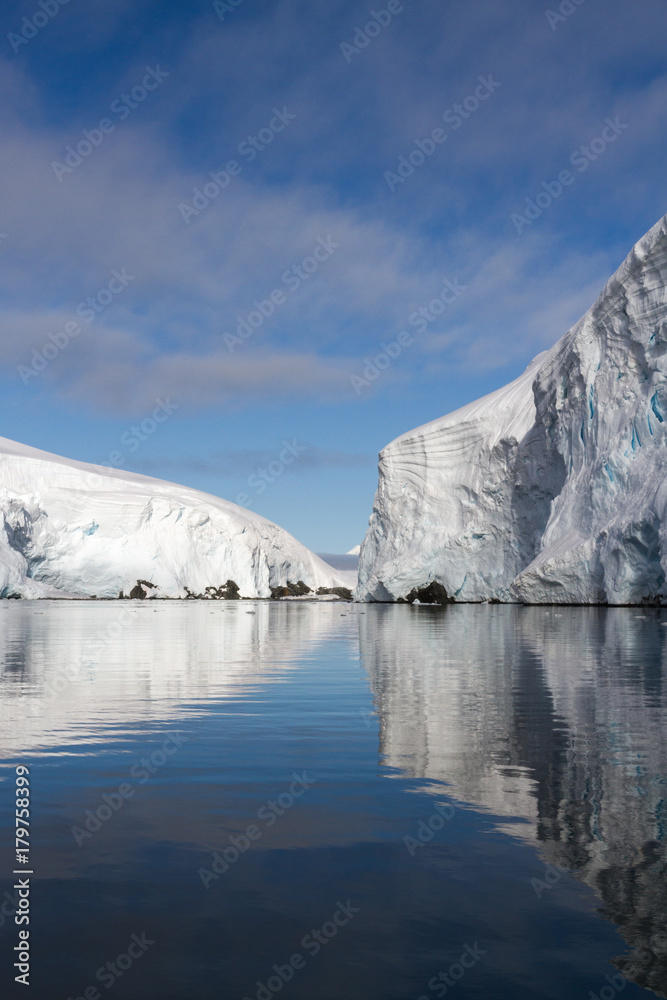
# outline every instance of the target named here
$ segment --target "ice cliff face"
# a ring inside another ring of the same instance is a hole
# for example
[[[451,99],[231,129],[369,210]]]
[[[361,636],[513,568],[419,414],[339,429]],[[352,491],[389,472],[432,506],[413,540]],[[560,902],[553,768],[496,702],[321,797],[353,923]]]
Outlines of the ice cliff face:
[[[520,378],[498,391],[447,416],[399,437],[380,454],[379,487],[361,555],[357,596],[363,600],[427,599],[465,601],[499,600],[532,603],[632,604],[667,600],[667,216],[638,243],[587,314],[550,351],[540,355]]]
[[[272,589],[303,581],[310,589],[339,587],[342,582],[330,567],[281,528],[254,513],[207,494],[151,478],[72,461],[0,438],[0,597],[92,596],[114,598],[124,595],[182,598],[198,595],[228,597],[270,597]]]

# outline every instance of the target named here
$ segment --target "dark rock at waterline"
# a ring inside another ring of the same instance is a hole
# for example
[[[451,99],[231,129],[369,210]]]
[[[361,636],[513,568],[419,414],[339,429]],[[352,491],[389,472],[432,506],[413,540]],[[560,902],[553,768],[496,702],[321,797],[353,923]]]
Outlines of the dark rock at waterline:
[[[333,595],[340,597],[341,599],[351,601],[352,599],[352,590],[343,587],[327,588],[320,587],[316,592],[318,596]]]
[[[217,588],[210,586],[206,588],[205,597],[209,599],[228,600],[240,600],[239,594],[240,590],[239,586],[232,580],[228,580],[224,586]]]
[[[197,600],[240,600],[239,586],[232,580],[228,580],[225,584],[219,587],[211,586],[206,587],[205,592],[200,594],[192,592],[189,588],[185,587],[186,599]],[[278,600],[289,597],[302,597],[312,593],[311,589],[300,579],[297,583],[289,582],[285,585],[271,588],[271,599]],[[139,579],[127,597],[122,590],[119,595],[119,599],[137,599],[142,600],[153,595],[149,594],[149,589],[156,589],[156,585]],[[318,588],[317,595],[332,595],[348,601],[352,601],[352,592],[348,588],[340,587],[333,588]]]
[[[134,600],[138,599],[142,600],[149,596],[149,590],[156,589],[156,585],[148,581],[138,580],[136,584],[130,592],[129,598]]]
[[[427,586],[417,589],[413,589],[404,600],[411,604],[418,600],[420,603],[429,604],[438,604],[442,605],[454,603],[453,599],[448,594],[446,590],[440,583],[433,581]]]
[[[233,580],[228,580],[225,584],[218,587],[208,586],[203,594],[193,593],[189,588],[185,587],[186,599],[207,600],[240,600],[239,587]],[[150,590],[157,590],[157,586],[149,581],[139,580],[126,597],[122,590],[119,595],[119,599],[143,600],[148,597],[155,598],[158,594],[151,594]]]
[[[275,600],[287,597],[294,597],[305,596],[312,591],[303,581],[299,581],[295,584],[289,582],[284,586],[271,588],[271,598]]]
[[[203,594],[197,594],[192,592],[186,587],[187,598],[200,600],[204,599],[211,600],[240,600],[240,587],[232,580],[228,580],[225,584],[218,587],[212,586],[208,586]]]

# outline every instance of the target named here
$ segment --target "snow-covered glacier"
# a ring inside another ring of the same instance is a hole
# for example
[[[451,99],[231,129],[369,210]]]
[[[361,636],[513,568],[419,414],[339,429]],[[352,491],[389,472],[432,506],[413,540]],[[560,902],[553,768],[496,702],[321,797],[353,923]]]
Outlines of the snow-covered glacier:
[[[368,531],[361,552],[357,598],[363,600],[489,601],[538,603],[624,604],[667,603],[667,216],[638,243],[604,289],[593,307],[552,349],[537,357],[520,377],[502,389],[396,439],[380,454],[379,483]]]
[[[198,491],[141,475],[72,461],[0,437],[0,598],[90,597],[117,598],[121,596],[183,598],[194,596],[227,598],[285,596],[282,587],[297,592],[299,582],[312,590],[337,588],[345,583],[334,570],[281,528],[257,514],[232,503]]]

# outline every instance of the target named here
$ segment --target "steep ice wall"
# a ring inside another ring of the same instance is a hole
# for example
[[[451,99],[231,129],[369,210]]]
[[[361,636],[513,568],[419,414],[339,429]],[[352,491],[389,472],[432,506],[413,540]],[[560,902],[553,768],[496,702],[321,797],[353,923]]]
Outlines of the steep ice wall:
[[[667,600],[665,532],[667,485],[667,217],[662,219],[636,246],[585,317],[548,352],[538,357],[519,379],[491,395],[396,439],[380,455],[379,485],[367,535],[362,547],[357,596],[365,600],[412,599],[434,582],[442,599],[520,601],[531,603],[634,603]]]
[[[552,350],[537,375],[534,386],[538,420],[544,429],[547,461],[561,460],[567,473],[562,488],[555,499],[537,559],[520,574],[513,587],[517,597],[524,600],[630,603],[667,598],[665,540],[667,488],[667,217],[637,245],[586,316]]]
[[[242,597],[269,597],[273,588],[303,581],[310,589],[337,587],[342,582],[333,570],[281,528],[258,515],[214,496],[151,478],[72,461],[0,438],[0,598],[12,596],[28,598],[63,596],[118,597],[122,591],[126,596],[143,580],[146,596],[183,597],[225,587],[229,580],[235,581]]]

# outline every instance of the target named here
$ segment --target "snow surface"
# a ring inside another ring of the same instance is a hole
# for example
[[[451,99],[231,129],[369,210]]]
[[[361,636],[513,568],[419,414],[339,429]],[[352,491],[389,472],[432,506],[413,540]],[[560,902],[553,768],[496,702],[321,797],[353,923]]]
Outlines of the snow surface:
[[[368,532],[361,549],[358,600],[398,600],[435,581],[456,601],[522,601],[528,603],[632,604],[667,600],[667,216],[637,244],[586,315],[549,351],[539,355],[518,379],[494,393],[396,439],[380,454],[379,483]]]
[[[345,586],[339,574],[277,525],[232,503],[198,491],[141,475],[72,461],[0,437],[0,597],[118,597],[122,591],[127,596],[140,580],[153,584],[153,588],[144,588],[149,596],[179,598],[205,593],[207,587],[222,588],[230,579],[238,585],[242,597],[267,598],[272,588],[302,581],[312,589]]]

